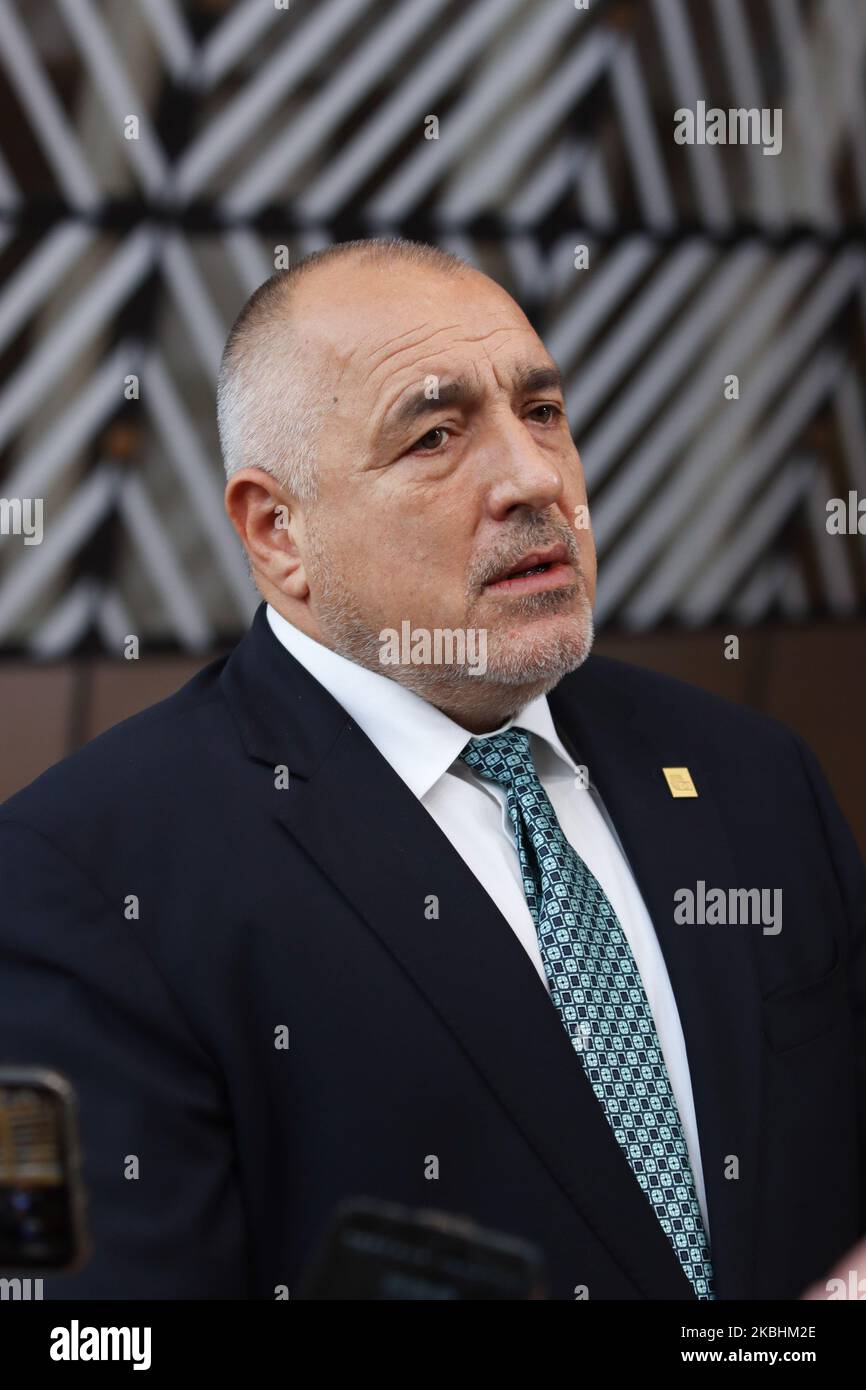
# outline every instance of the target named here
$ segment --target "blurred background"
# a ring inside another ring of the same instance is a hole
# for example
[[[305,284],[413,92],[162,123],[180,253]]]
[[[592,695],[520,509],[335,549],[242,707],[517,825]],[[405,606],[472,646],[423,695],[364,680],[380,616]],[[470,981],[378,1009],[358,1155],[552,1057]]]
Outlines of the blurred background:
[[[857,500],[866,499],[866,4],[861,0],[294,0],[291,0],[0,0],[0,698],[3,707],[0,799],[109,725],[167,694],[242,636],[258,600],[224,511],[213,393],[224,336],[246,296],[276,268],[334,240],[398,234],[445,245],[497,279],[524,308],[566,376],[570,422],[587,474],[599,555],[598,650],[678,675],[772,714],[798,729],[815,748],[866,851],[866,534],[857,533]],[[782,110],[782,152],[765,156],[760,145],[677,145],[674,111],[697,106]],[[17,499],[43,499],[43,535],[32,545],[15,525]],[[828,500],[846,504],[847,530],[828,531]],[[140,659],[123,658],[128,634],[140,638]]]

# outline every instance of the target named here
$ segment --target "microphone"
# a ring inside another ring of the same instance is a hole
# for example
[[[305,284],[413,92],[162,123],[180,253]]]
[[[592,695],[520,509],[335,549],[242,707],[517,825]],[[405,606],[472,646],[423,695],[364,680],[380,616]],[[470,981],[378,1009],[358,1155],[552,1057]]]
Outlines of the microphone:
[[[55,1071],[33,1066],[0,1066],[0,1270],[15,1274],[51,1274],[80,1268],[89,1254],[75,1095],[68,1080]]]
[[[467,1217],[434,1209],[413,1209],[364,1196],[343,1201],[337,1208],[315,1258],[297,1293],[302,1300],[518,1300],[546,1298],[547,1284],[543,1258],[539,1249],[525,1240],[481,1227]]]

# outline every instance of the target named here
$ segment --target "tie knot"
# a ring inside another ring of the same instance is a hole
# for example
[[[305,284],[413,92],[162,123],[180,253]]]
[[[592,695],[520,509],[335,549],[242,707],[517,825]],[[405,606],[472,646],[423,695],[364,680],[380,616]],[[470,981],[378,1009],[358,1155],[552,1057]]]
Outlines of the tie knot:
[[[535,775],[530,748],[528,732],[520,728],[512,727],[504,731],[487,736],[476,737],[467,744],[460,755],[461,759],[480,776],[506,787],[512,786],[518,778]]]

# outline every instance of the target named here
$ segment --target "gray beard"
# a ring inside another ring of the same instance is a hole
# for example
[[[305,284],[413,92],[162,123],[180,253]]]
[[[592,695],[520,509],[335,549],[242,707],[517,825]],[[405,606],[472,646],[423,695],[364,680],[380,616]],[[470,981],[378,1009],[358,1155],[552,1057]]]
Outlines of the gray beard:
[[[488,634],[486,672],[475,674],[465,665],[384,665],[381,658],[382,646],[378,631],[372,632],[354,597],[329,567],[327,558],[308,534],[315,572],[311,577],[316,594],[315,616],[328,643],[338,654],[374,672],[385,675],[436,705],[448,696],[481,696],[483,689],[494,686],[520,690],[521,705],[552,690],[566,674],[578,668],[589,655],[594,639],[593,614],[586,594],[582,595],[581,612],[573,617],[570,631],[556,633],[529,652],[522,652],[518,646]],[[545,598],[550,612],[561,599],[553,594],[524,597],[524,612],[542,612]]]

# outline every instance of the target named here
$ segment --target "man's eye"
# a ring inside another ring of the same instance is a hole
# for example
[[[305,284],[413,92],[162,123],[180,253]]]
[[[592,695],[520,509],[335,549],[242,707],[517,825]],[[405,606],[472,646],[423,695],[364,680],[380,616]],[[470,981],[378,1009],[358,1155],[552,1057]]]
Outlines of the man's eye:
[[[445,426],[439,426],[431,429],[414,444],[409,452],[420,449],[423,452],[431,452],[435,450],[436,441],[433,442],[433,448],[425,448],[424,446],[427,441],[431,441],[435,435],[449,435]]]
[[[560,417],[563,413],[562,409],[555,403],[543,403],[533,408],[531,413],[534,414],[540,410],[549,411],[553,412],[553,418]]]

